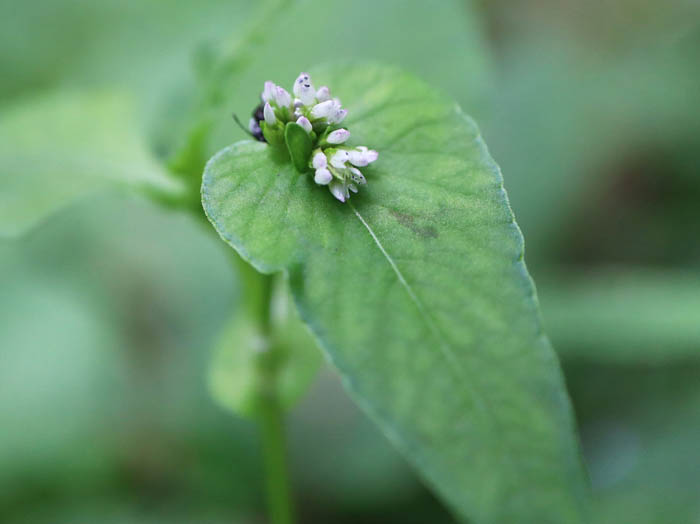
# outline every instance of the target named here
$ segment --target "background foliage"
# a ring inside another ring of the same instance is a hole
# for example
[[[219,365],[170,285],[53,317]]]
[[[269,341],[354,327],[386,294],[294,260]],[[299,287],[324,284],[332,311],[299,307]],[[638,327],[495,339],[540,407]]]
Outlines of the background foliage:
[[[0,217],[8,207],[1,194],[15,181],[17,151],[3,127],[19,111],[30,107],[37,118],[22,140],[44,144],[56,116],[38,101],[75,99],[75,95],[130,101],[135,117],[124,124],[145,139],[138,147],[139,166],[169,157],[182,146],[180,139],[203,114],[212,125],[205,156],[241,137],[227,113],[247,114],[260,86],[273,70],[278,79],[291,78],[310,65],[339,58],[371,58],[396,63],[424,77],[459,101],[478,121],[493,155],[502,167],[513,208],[527,240],[527,260],[539,290],[545,323],[563,364],[583,435],[584,450],[593,485],[596,522],[683,523],[699,519],[700,359],[700,213],[696,210],[700,191],[700,32],[697,4],[689,0],[596,2],[325,2],[313,0],[274,3],[279,13],[245,51],[236,44],[263,14],[265,6],[248,2],[214,1],[187,3],[61,1],[0,4]],[[248,422],[230,418],[211,402],[206,382],[209,353],[235,302],[237,286],[230,274],[225,246],[202,230],[209,226],[129,196],[104,196],[104,180],[41,180],[34,185],[62,189],[64,197],[91,195],[64,211],[52,215],[22,239],[0,242],[0,520],[11,522],[260,522],[263,508],[254,431]],[[345,398],[334,375],[325,371],[291,417],[293,475],[304,522],[452,522],[370,423]],[[236,49],[230,71],[211,70],[211,56]],[[29,160],[38,170],[56,157],[42,148]],[[119,158],[127,139],[117,136],[113,152]],[[204,99],[195,97],[195,86],[210,86]],[[228,89],[214,89],[221,77]]]

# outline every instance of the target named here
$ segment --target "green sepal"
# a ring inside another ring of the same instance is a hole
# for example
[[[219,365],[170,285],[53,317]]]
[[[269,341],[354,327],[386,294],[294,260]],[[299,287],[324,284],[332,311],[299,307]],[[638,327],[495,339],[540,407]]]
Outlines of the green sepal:
[[[268,143],[274,147],[283,148],[284,142],[284,129],[279,122],[272,125],[268,125],[265,121],[261,121],[260,124],[263,135]]]
[[[298,172],[303,173],[309,170],[308,165],[312,149],[312,142],[307,131],[298,124],[292,122],[288,122],[285,128],[285,140],[293,165]]]

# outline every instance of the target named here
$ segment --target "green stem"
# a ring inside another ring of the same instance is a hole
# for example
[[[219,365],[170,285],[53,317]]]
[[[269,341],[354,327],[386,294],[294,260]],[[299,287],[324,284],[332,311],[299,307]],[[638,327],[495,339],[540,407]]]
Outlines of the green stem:
[[[256,368],[258,419],[261,435],[268,504],[271,524],[294,524],[293,508],[286,456],[284,414],[279,396],[279,373],[281,362],[279,350],[273,342],[270,306],[273,294],[274,276],[261,274],[236,255],[239,278],[243,286],[243,302],[250,317],[257,322],[260,333],[267,341],[267,348],[259,355]]]
[[[275,390],[271,389],[265,394],[261,395],[260,402],[260,426],[262,434],[266,482],[270,520],[271,524],[293,524],[294,520],[286,459],[283,412]],[[274,384],[269,384],[274,388]]]

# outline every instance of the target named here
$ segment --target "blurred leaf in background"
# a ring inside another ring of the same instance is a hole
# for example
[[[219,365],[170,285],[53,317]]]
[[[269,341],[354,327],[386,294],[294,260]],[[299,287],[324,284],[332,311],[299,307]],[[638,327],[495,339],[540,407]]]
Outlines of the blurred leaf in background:
[[[129,98],[118,93],[102,92],[71,93],[59,91],[51,95],[29,98],[0,113],[0,236],[15,236],[25,232],[47,216],[77,199],[108,189],[139,189],[163,200],[174,200],[181,197],[183,189],[178,183],[148,151],[135,123],[133,108]]]
[[[696,2],[679,0],[662,4],[645,0],[579,2],[542,0],[525,5],[502,1],[482,3],[497,58],[493,111],[483,123],[484,133],[504,171],[514,209],[527,240],[527,261],[538,285],[546,326],[564,363],[580,424],[596,502],[594,522],[687,523],[699,519],[700,453],[694,443],[698,441],[700,334],[699,270],[700,186],[700,8]]]

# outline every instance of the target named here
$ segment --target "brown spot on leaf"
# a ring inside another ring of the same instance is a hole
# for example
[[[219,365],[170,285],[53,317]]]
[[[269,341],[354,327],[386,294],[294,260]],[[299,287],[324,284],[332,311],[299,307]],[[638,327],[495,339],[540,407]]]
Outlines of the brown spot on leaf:
[[[415,223],[415,218],[411,215],[394,210],[390,210],[390,212],[400,224],[420,236],[426,238],[437,238],[439,235],[437,230],[432,226],[422,226]]]

